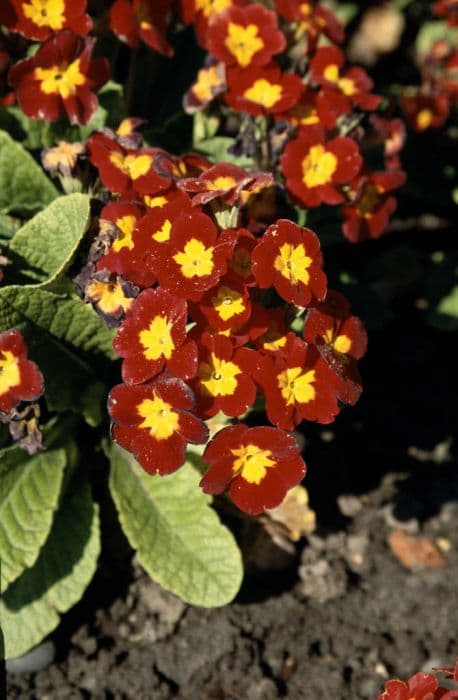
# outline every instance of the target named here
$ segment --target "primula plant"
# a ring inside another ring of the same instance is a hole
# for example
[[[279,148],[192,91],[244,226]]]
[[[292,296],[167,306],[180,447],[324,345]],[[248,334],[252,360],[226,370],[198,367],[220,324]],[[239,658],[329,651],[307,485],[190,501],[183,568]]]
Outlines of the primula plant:
[[[2,552],[0,616],[7,658],[21,655],[56,627],[60,615],[79,600],[95,572],[100,549],[100,506],[111,493],[123,532],[152,579],[190,603],[203,606],[225,605],[236,595],[242,580],[242,559],[234,535],[218,516],[231,524],[277,507],[307,472],[296,435],[310,423],[328,424],[357,402],[363,388],[358,363],[367,350],[367,334],[342,288],[329,283],[323,248],[330,233],[353,244],[382,236],[396,207],[396,191],[406,182],[401,156],[407,125],[418,132],[444,124],[456,100],[456,50],[435,44],[424,57],[424,84],[394,96],[375,95],[369,73],[346,60],[344,24],[330,6],[321,2],[224,0],[120,0],[88,3],[84,0],[3,0],[0,10],[0,229],[2,285],[0,291],[0,547]],[[456,22],[454,3],[438,2],[432,8],[443,24]],[[184,47],[189,58],[185,81],[172,79]]]

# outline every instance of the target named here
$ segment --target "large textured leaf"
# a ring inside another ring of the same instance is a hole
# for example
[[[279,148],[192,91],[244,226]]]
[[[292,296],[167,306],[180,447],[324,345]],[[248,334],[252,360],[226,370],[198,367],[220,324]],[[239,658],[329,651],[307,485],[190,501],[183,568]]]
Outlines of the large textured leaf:
[[[24,225],[16,234],[10,243],[9,250],[18,256],[18,271],[39,282],[49,281],[61,274],[71,261],[88,225],[90,213],[89,196],[82,194],[73,194],[58,198]]]
[[[31,457],[22,449],[17,446],[0,451],[0,545],[1,559],[0,582],[2,591],[26,569],[35,563],[41,547],[47,538],[58,503],[65,468],[67,464],[67,453],[64,447],[51,449]]]
[[[175,473],[166,477],[152,476],[142,470],[131,455],[113,444],[108,450],[111,461],[110,488],[118,511],[121,524],[131,544],[137,551],[139,560],[150,576],[166,589],[171,591],[188,603],[206,607],[221,606],[231,601],[239,589],[242,576],[242,566],[240,552],[231,533],[220,522],[215,512],[210,506],[210,499],[201,492],[198,485],[200,476],[197,470],[188,463]]]
[[[56,516],[50,533],[34,566],[23,573],[5,592],[0,603],[0,617],[4,642],[5,658],[12,658],[23,654],[39,642],[58,625],[60,618],[59,613],[64,613],[81,598],[95,571],[100,545],[98,509],[92,500],[89,486],[84,482],[78,482],[66,495]]]
[[[0,130],[0,211],[4,212],[28,210],[33,211],[47,204],[57,197],[58,192],[41,168],[24,148],[13,140],[6,132]]]

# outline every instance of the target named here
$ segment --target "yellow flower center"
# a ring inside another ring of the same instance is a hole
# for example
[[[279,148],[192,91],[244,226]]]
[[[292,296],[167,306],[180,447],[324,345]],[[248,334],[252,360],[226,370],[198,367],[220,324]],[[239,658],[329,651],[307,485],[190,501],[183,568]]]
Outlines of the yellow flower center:
[[[64,0],[31,0],[27,3],[22,3],[22,9],[25,17],[36,25],[40,27],[46,26],[55,31],[62,29],[65,19],[64,15],[65,9],[65,4]]]
[[[151,197],[151,196],[146,195],[144,198],[144,203],[150,208],[160,208],[165,205],[168,201],[166,197],[162,196]]]
[[[234,316],[241,313],[245,310],[245,304],[242,295],[236,290],[226,287],[220,287],[216,295],[212,297],[211,302],[213,306],[223,321],[227,321]]]
[[[153,392],[153,399],[144,399],[137,407],[137,412],[144,420],[139,424],[139,428],[149,429],[150,435],[157,440],[169,439],[177,429],[179,424],[179,414],[172,409],[171,405],[165,402]]]
[[[141,344],[144,348],[144,357],[148,360],[156,360],[163,356],[169,360],[175,348],[171,335],[171,330],[172,326],[165,317],[157,315],[151,322],[148,328],[143,330],[139,333],[139,339]]]
[[[348,336],[344,334],[334,337],[334,333],[332,329],[328,329],[323,336],[326,343],[335,349],[339,353],[343,354],[347,354],[350,350],[352,345],[352,341]]]
[[[254,82],[252,86],[244,92],[244,97],[249,100],[266,108],[270,108],[274,105],[281,99],[283,90],[281,85],[272,83],[264,79],[259,79]]]
[[[228,26],[228,34],[225,40],[225,45],[229,51],[236,59],[240,66],[246,67],[250,64],[253,57],[256,53],[264,47],[264,42],[258,35],[258,27],[253,24],[246,26],[240,25],[230,22]]]
[[[42,83],[40,88],[43,93],[47,94],[59,94],[62,99],[66,99],[71,96],[76,95],[77,87],[85,84],[86,78],[80,70],[80,60],[78,59],[69,65],[55,66],[48,68],[44,68],[38,67],[34,69],[34,78]]]
[[[266,474],[267,469],[276,466],[276,462],[271,459],[272,453],[268,450],[261,450],[257,445],[249,444],[240,448],[231,450],[231,452],[236,458],[233,463],[232,467],[234,475],[240,475],[245,481],[259,485],[264,478]]]
[[[170,239],[170,235],[172,224],[170,220],[166,219],[163,224],[162,227],[152,234],[152,238],[156,241],[160,243],[168,241]]]
[[[233,177],[229,176],[218,176],[215,180],[206,182],[207,189],[211,191],[215,191],[220,190],[224,191],[233,188],[237,183]]]
[[[221,12],[232,5],[232,0],[195,0],[195,5],[196,11],[201,11],[207,18],[214,14]]]
[[[132,154],[125,156],[122,153],[114,152],[110,154],[110,160],[112,164],[133,180],[135,180],[144,175],[149,171],[152,163],[152,156],[145,154],[138,156]]]
[[[280,248],[279,253],[274,261],[274,268],[278,271],[292,284],[296,284],[301,281],[305,286],[309,283],[310,276],[307,270],[313,262],[311,258],[306,255],[305,247],[302,243],[296,246],[285,242]]]
[[[302,162],[303,181],[307,188],[311,188],[325,184],[331,181],[333,175],[337,167],[337,159],[335,155],[327,150],[320,144],[311,147],[307,155]]]
[[[133,298],[127,298],[119,282],[103,282],[96,280],[92,280],[86,289],[86,293],[93,303],[97,303],[101,311],[108,315],[115,313],[121,308],[125,311],[129,309],[133,301]]]
[[[329,64],[325,69],[323,74],[325,79],[337,85],[346,96],[352,96],[356,91],[356,87],[354,81],[348,78],[340,78],[339,67],[335,64]]]
[[[307,403],[314,399],[316,393],[313,384],[315,380],[315,370],[310,370],[304,373],[301,367],[296,367],[287,369],[278,375],[277,380],[282,396],[286,401],[287,405],[294,403]]]
[[[297,123],[307,125],[319,123],[319,118],[315,109],[310,105],[300,105],[300,104],[293,107],[290,111],[290,116],[293,123]]]
[[[17,358],[12,352],[5,350],[0,352],[0,396],[4,394],[14,387],[20,384],[21,378]]]
[[[261,336],[260,341],[264,349],[272,351],[275,351],[286,345],[286,335],[281,333],[277,327],[271,327],[266,333]]]
[[[221,77],[218,75],[217,66],[211,66],[210,68],[199,70],[197,80],[192,89],[199,102],[206,103],[212,99],[213,95],[213,89],[219,87],[222,83]]]
[[[211,274],[214,268],[213,255],[213,247],[206,248],[200,240],[192,238],[186,243],[183,251],[176,254],[172,257],[181,268],[181,272],[183,276],[189,279],[196,277],[203,277]]]
[[[136,226],[136,218],[132,214],[117,218],[115,223],[119,231],[118,236],[112,245],[113,251],[117,253],[124,248],[131,250],[134,248],[133,233]]]
[[[210,363],[201,363],[198,371],[200,382],[206,391],[214,397],[232,395],[236,390],[238,383],[236,378],[241,372],[240,367],[232,362],[217,358],[213,352],[210,358]]]
[[[417,115],[416,120],[417,128],[421,130],[426,130],[431,124],[433,120],[433,112],[429,109],[422,109]]]

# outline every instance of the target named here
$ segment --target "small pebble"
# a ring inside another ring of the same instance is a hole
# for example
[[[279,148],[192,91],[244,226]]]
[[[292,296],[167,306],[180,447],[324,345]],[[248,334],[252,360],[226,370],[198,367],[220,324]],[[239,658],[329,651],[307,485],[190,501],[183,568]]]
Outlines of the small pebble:
[[[55,654],[55,647],[53,642],[49,640],[37,646],[22,656],[6,660],[6,670],[10,673],[23,674],[41,671],[47,667],[53,662]]]

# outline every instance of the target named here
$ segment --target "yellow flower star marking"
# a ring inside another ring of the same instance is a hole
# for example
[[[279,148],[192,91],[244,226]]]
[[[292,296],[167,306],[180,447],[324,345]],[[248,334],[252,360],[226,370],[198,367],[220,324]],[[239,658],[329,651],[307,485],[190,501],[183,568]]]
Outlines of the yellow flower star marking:
[[[232,5],[232,0],[195,0],[195,5],[196,11],[201,11],[206,18],[210,17],[212,15],[221,12]]]
[[[315,370],[311,370],[304,372],[302,367],[288,368],[277,376],[278,386],[281,391],[282,397],[286,400],[286,404],[290,405],[294,403],[308,403],[314,399],[316,394],[313,384],[315,380]]]
[[[286,335],[280,333],[278,328],[271,327],[266,333],[261,336],[260,341],[264,349],[272,351],[275,351],[286,345]]]
[[[216,66],[211,66],[210,68],[199,70],[197,80],[192,89],[193,92],[199,102],[206,103],[212,99],[213,95],[213,90],[223,84]]]
[[[339,67],[335,64],[329,64],[325,69],[323,74],[325,79],[335,84],[340,88],[344,95],[349,96],[353,95],[356,91],[356,86],[353,80],[344,77],[340,78]]]
[[[94,279],[86,288],[86,295],[92,302],[97,304],[102,312],[108,315],[112,314],[118,311],[120,307],[126,312],[133,302],[133,299],[126,297],[122,288],[119,282],[102,282]]]
[[[62,99],[66,99],[71,96],[75,95],[78,87],[86,84],[86,78],[80,70],[80,60],[78,59],[68,65],[54,66],[47,68],[38,67],[34,69],[33,75],[36,80],[41,81],[40,90],[46,94],[59,94]]]
[[[324,78],[328,81],[333,83],[337,83],[339,79],[339,69],[337,65],[335,64],[330,64],[328,65],[327,65],[323,73]]]
[[[116,152],[112,152],[109,157],[112,164],[133,180],[135,180],[144,175],[149,171],[152,163],[152,156],[145,154],[137,156],[132,154],[125,156],[123,154]]]
[[[211,303],[223,321],[227,321],[234,316],[243,312],[246,309],[243,297],[238,291],[224,286],[219,288],[217,294],[211,298]]]
[[[327,150],[320,144],[311,147],[307,155],[302,162],[303,181],[307,188],[311,188],[326,184],[332,180],[332,176],[336,170],[338,161],[335,155]]]
[[[144,203],[150,208],[160,208],[165,205],[168,201],[166,197],[162,196],[151,197],[151,196],[146,195],[144,198]]]
[[[124,248],[131,250],[134,248],[133,233],[136,226],[136,218],[131,215],[127,215],[119,218],[115,222],[119,232],[118,236],[113,243],[112,246],[113,251],[117,253]]]
[[[162,227],[152,234],[152,238],[156,241],[160,243],[167,242],[170,238],[170,234],[172,226],[170,219],[166,219],[163,224]]]
[[[258,35],[258,27],[252,23],[247,26],[239,25],[229,21],[228,30],[228,34],[224,42],[226,47],[229,51],[236,59],[240,66],[247,67],[251,62],[254,55],[264,47],[264,42]]]
[[[55,31],[62,29],[65,21],[65,4],[64,0],[32,0],[22,4],[22,9],[25,17],[39,27],[48,27]]]
[[[212,352],[209,363],[204,362],[200,364],[198,372],[201,384],[208,393],[214,397],[232,395],[236,390],[238,383],[237,376],[242,373],[239,366],[232,362],[221,359],[217,357]]]
[[[416,120],[416,124],[418,129],[423,130],[427,129],[431,124],[433,120],[433,112],[428,109],[422,109],[417,115]]]
[[[344,334],[334,337],[334,333],[332,329],[328,329],[325,333],[323,337],[327,344],[334,348],[337,352],[343,354],[347,354],[350,350],[352,345],[352,341],[348,336]]]
[[[19,385],[21,380],[17,358],[11,351],[5,350],[0,352],[0,396],[7,392],[12,388]]]
[[[310,276],[307,270],[313,262],[312,258],[306,255],[305,247],[302,243],[296,246],[285,242],[280,248],[277,256],[274,261],[274,268],[278,271],[292,284],[296,284],[301,281],[305,286],[309,283]]]
[[[147,360],[156,360],[162,357],[169,359],[172,355],[175,345],[171,336],[171,332],[172,324],[168,323],[168,318],[158,315],[151,322],[148,328],[143,330],[139,333],[139,340],[144,349],[143,354]]]
[[[172,257],[181,268],[181,272],[184,277],[188,279],[195,277],[203,277],[211,274],[214,268],[213,255],[213,247],[206,248],[200,240],[192,238],[186,243],[183,251],[176,254]]]
[[[228,190],[236,186],[237,182],[233,177],[229,176],[220,176],[211,181],[206,181],[206,185],[208,190],[212,191],[216,191],[220,190],[223,191]]]
[[[232,468],[234,475],[240,475],[246,482],[259,485],[266,475],[267,469],[276,466],[276,462],[271,459],[272,455],[271,451],[267,450],[261,450],[257,445],[249,444],[240,448],[231,450],[231,452],[236,458],[233,463]]]
[[[281,85],[270,82],[264,79],[257,79],[252,85],[252,86],[243,93],[245,98],[268,109],[272,107],[281,99],[283,90]]]
[[[144,399],[137,407],[137,412],[144,420],[139,424],[139,428],[148,429],[151,436],[157,440],[164,440],[170,438],[177,429],[179,425],[179,414],[172,409],[171,405],[164,401],[153,392],[153,399]]]

